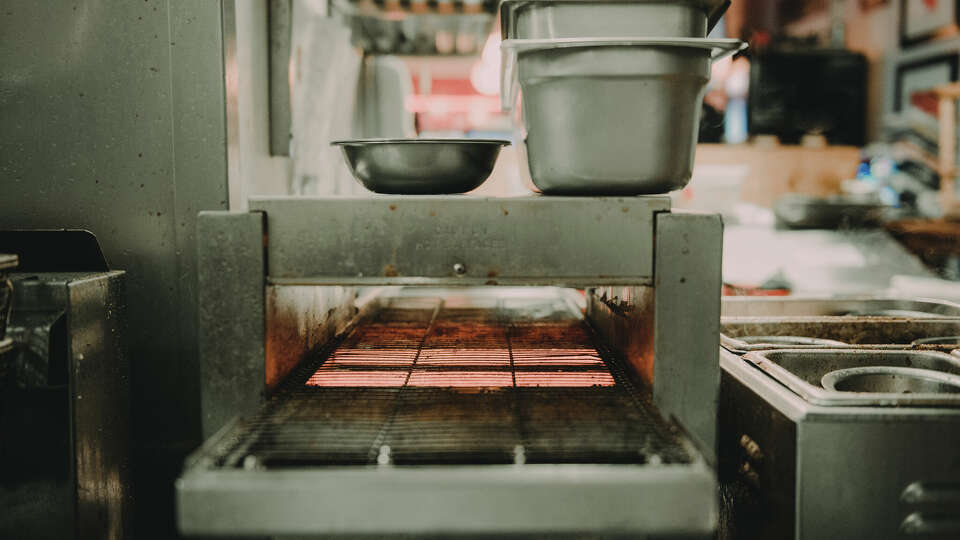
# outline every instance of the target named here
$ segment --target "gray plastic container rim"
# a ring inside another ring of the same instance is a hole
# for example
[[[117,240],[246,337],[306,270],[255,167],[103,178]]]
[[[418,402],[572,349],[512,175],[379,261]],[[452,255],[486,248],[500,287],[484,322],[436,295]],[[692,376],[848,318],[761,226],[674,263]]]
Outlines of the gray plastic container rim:
[[[675,38],[654,37],[650,38],[634,37],[602,37],[598,38],[513,39],[506,39],[501,44],[501,108],[505,111],[512,110],[519,90],[516,67],[520,53],[544,50],[574,48],[611,47],[668,47],[702,49],[708,49],[714,62],[743,50],[747,47],[747,43],[737,39]]]

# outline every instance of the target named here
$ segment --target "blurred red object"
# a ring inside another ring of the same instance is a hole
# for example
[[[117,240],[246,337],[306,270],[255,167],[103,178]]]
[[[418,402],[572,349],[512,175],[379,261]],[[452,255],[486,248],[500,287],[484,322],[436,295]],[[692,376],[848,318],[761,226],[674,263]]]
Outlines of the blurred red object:
[[[791,292],[789,288],[764,288],[759,286],[739,285],[724,283],[722,291],[723,296],[787,296]]]

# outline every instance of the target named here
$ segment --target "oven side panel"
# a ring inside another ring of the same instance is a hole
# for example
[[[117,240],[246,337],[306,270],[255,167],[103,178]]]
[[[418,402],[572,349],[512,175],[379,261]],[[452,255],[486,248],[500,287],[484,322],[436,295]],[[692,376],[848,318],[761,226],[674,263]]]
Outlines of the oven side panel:
[[[265,276],[263,215],[259,213],[213,211],[200,213],[198,220],[198,340],[200,363],[202,427],[204,439],[214,434],[233,416],[254,413],[262,402],[265,389],[265,345],[264,296]]]
[[[717,404],[720,373],[719,362],[719,331],[723,229],[721,217],[716,214],[676,212],[658,214],[656,219],[655,272],[654,395],[656,404],[664,413],[677,419],[700,446],[709,461],[714,461],[716,452]]]
[[[129,372],[126,339],[125,275],[122,270],[80,277],[68,283],[68,359],[70,398],[73,425],[75,493],[75,533],[77,538],[97,538],[116,539],[125,538],[131,533],[132,501],[129,455],[130,409]]]
[[[266,350],[265,373],[266,391],[271,394],[306,357],[319,351],[346,328],[357,312],[354,301],[354,289],[349,287],[325,286],[267,286],[266,291]]]
[[[737,377],[722,369],[720,391],[718,449],[718,479],[720,487],[721,513],[718,537],[722,540],[741,538],[794,538],[796,515],[796,483],[797,425]]]
[[[629,362],[636,376],[652,388],[656,405],[664,415],[678,422],[688,433],[711,463],[716,459],[717,405],[719,378],[719,325],[721,282],[722,222],[719,215],[682,212],[656,214],[654,269],[654,286],[625,286],[599,287],[589,290],[587,317],[606,343]]]
[[[821,415],[800,425],[798,433],[799,519],[799,539],[835,538],[858,539],[913,537],[944,539],[960,537],[960,471],[960,411],[937,409],[886,412],[882,410],[857,408],[844,414]]]

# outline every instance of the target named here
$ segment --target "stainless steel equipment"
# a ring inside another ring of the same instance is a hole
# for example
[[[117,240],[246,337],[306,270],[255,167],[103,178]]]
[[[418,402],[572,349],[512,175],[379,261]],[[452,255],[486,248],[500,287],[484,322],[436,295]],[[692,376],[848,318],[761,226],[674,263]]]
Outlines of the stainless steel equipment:
[[[877,386],[875,390],[868,390],[861,380],[854,391],[846,389],[855,376],[866,376],[868,372],[848,370],[873,369],[869,372],[878,378],[882,375],[889,382],[898,375],[902,379],[908,376],[912,379],[924,376],[942,381],[957,383],[960,379],[960,361],[951,355],[935,351],[905,351],[867,349],[855,350],[831,349],[788,349],[747,353],[743,358],[812,404],[824,406],[851,406],[855,405],[887,407],[921,405],[932,406],[960,406],[960,396],[946,389],[936,392],[920,392],[916,389],[905,392],[884,392],[880,380],[874,381]],[[916,370],[903,373],[903,369]]]
[[[0,446],[0,538],[128,538],[132,531],[132,494],[129,476],[130,426],[129,368],[126,345],[125,273],[118,271],[106,272],[13,273],[14,308],[9,324],[10,349],[5,353],[0,344],[0,421],[3,442]]]
[[[825,390],[815,378],[831,373],[840,365],[914,366],[956,373],[958,358],[933,352],[904,351],[788,350],[751,354],[744,358],[722,350],[719,467],[723,508],[720,538],[872,539],[877,538],[957,538],[960,533],[960,467],[956,458],[960,441],[960,407],[956,407],[955,393],[939,393],[923,407],[909,401],[912,394],[891,393],[890,378],[880,382],[883,393],[866,392],[867,400],[858,399],[860,388]],[[775,361],[782,370],[771,371]],[[803,387],[792,384],[801,379]]]
[[[592,37],[684,37],[703,38],[716,23],[730,4],[721,0],[677,0],[606,1],[602,2],[579,0],[506,0],[500,4],[501,32],[505,39],[526,39]]]
[[[492,171],[502,146],[509,145],[510,141],[475,139],[359,139],[355,140],[332,141],[332,145],[340,146],[354,176],[369,190],[384,194],[410,194],[415,195],[464,193],[477,188],[485,181]]]
[[[792,348],[908,348],[948,350],[954,348],[948,343],[920,343],[928,338],[938,338],[960,333],[960,305],[945,301],[926,299],[856,297],[837,298],[819,297],[748,298],[724,298],[721,322],[721,343],[726,349],[739,353],[753,351]],[[823,343],[825,339],[834,343]]]
[[[847,196],[836,196],[828,198],[822,198],[796,193],[786,193],[779,197],[774,204],[774,213],[779,223],[793,229],[834,229],[877,226],[882,222],[884,215],[891,210],[891,206],[883,203],[879,199]]]
[[[0,253],[0,353],[5,352],[9,344],[6,338],[6,328],[12,308],[12,298],[13,292],[12,285],[7,276],[9,272],[17,266],[18,260],[17,255]]]
[[[263,198],[250,200],[250,212],[203,213],[199,220],[201,386],[206,444],[189,459],[177,486],[179,528],[185,533],[211,535],[590,533],[710,536],[716,524],[715,483],[712,468],[715,441],[721,228],[719,216],[671,212],[668,197],[568,198],[387,197],[360,199]],[[580,293],[556,287],[586,288],[586,306]]]
[[[710,73],[711,59],[738,51],[745,45],[737,40],[710,40],[686,38],[573,38],[538,40],[505,40],[502,45],[505,57],[504,82],[505,104],[514,104],[513,76],[518,79],[522,92],[526,151],[532,182],[546,194],[587,195],[607,194],[624,195],[663,193],[684,187],[691,177],[702,97]]]

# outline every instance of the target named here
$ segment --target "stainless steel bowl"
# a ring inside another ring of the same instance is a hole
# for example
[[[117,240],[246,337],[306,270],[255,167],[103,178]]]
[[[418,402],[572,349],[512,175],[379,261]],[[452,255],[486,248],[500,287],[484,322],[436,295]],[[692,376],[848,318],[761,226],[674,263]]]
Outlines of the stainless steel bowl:
[[[960,406],[960,357],[934,351],[861,349],[786,349],[748,352],[743,358],[811,404],[822,406],[870,406],[893,407],[922,406]]]
[[[369,190],[385,194],[407,194],[412,195],[465,193],[479,187],[491,173],[502,146],[509,145],[510,141],[502,140],[468,139],[359,139],[335,141],[330,144],[341,147],[353,175]]]
[[[730,4],[722,0],[559,0],[504,0],[500,6],[502,35],[506,38],[523,39],[632,36],[639,37],[687,37],[704,38]]]
[[[743,43],[737,40],[616,38],[612,39],[550,40],[506,40],[503,47],[516,53],[517,74],[522,96],[528,165],[533,183],[546,194],[575,195],[632,195],[664,193],[685,187],[691,176],[703,93],[710,74],[711,59],[742,49]]]
[[[905,367],[877,366],[865,366],[832,371],[824,375],[820,381],[825,389],[833,391],[905,394],[938,394],[943,393],[960,394],[960,377],[954,375],[931,370]]]

